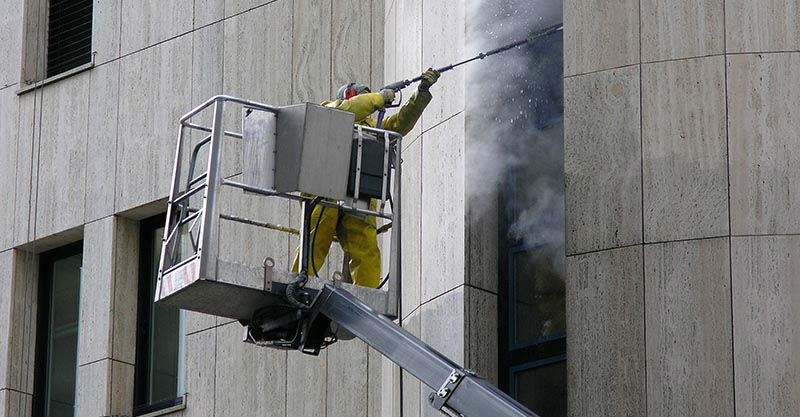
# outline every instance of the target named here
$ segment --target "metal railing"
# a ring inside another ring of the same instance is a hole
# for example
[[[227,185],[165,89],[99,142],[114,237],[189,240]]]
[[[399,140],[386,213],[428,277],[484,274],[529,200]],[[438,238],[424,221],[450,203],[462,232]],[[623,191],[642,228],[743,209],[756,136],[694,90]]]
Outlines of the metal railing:
[[[252,185],[222,175],[223,137],[244,140],[243,133],[224,129],[223,124],[226,104],[241,105],[243,118],[246,111],[265,111],[279,116],[281,108],[243,99],[219,94],[207,100],[180,118],[173,173],[166,218],[155,300],[167,297],[199,278],[216,280],[216,262],[219,250],[217,225],[220,218],[252,225],[253,221],[240,217],[221,214],[219,210],[219,192],[222,187],[232,187],[263,196],[283,198],[301,202],[308,215],[315,204],[341,210],[346,213],[362,216],[373,216],[391,221],[391,246],[387,296],[390,309],[396,310],[399,304],[401,252],[400,237],[401,232],[400,209],[402,169],[401,165],[402,135],[394,132],[356,124],[353,128],[354,140],[358,140],[354,195],[343,201],[332,201],[298,193],[289,193]],[[380,199],[374,211],[359,204],[359,187],[361,167],[362,143],[367,136],[384,141],[384,174]],[[188,149],[188,131],[209,133],[193,146],[188,161],[188,171],[183,175],[184,154]],[[307,268],[309,248],[309,229],[303,226],[300,231],[301,239],[301,261]],[[211,127],[192,121],[202,111],[214,107]],[[207,146],[208,158],[205,171],[197,173],[199,158]],[[256,222],[260,226],[291,233],[294,229],[265,222]],[[189,202],[201,196],[202,200],[193,207]],[[389,192],[389,177],[392,177],[393,191]],[[167,286],[163,286],[163,279],[171,278]],[[386,210],[387,200],[391,206],[391,211]]]

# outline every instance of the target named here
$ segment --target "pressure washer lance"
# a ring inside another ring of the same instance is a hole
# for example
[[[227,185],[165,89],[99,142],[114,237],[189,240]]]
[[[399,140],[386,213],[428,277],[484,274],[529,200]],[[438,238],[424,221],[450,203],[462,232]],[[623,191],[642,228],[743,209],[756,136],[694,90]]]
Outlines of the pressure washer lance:
[[[489,56],[497,54],[535,41],[541,38],[563,30],[563,24],[560,23],[555,25],[545,28],[532,34],[525,39],[508,44],[477,55],[473,57],[460,62],[443,67],[435,70],[441,73],[451,70],[457,67],[476,60],[481,60]],[[381,128],[386,108],[398,107],[402,101],[402,94],[401,90],[413,83],[421,81],[422,77],[420,76],[409,80],[402,80],[386,85],[381,89],[391,89],[401,94],[396,104],[389,104],[380,110],[377,124],[377,128]]]

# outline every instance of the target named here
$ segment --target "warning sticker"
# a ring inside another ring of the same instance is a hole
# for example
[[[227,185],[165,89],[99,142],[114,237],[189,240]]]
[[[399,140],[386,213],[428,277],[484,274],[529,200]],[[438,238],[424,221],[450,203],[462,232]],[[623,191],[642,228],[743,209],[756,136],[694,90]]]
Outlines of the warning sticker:
[[[178,291],[192,283],[198,279],[199,265],[199,259],[196,259],[186,264],[164,276],[161,282],[161,297],[162,299]]]

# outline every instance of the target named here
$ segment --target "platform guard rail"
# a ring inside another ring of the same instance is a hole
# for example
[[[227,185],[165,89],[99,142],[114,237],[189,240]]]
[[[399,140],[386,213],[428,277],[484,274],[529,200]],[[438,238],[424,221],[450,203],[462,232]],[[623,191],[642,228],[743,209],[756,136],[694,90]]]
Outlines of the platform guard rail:
[[[223,124],[224,105],[232,103],[242,106],[242,114],[248,111],[261,111],[280,114],[281,108],[228,96],[214,96],[181,118],[169,201],[156,290],[156,301],[187,309],[239,319],[244,325],[244,341],[259,342],[251,339],[260,330],[276,328],[275,320],[285,320],[284,312],[280,317],[267,316],[255,323],[253,313],[275,306],[285,311],[295,307],[287,300],[286,289],[299,275],[278,268],[267,258],[262,266],[238,265],[218,259],[219,249],[215,235],[220,217],[219,188],[226,186],[257,194],[300,201],[307,216],[311,202],[359,215],[370,215],[392,221],[389,291],[360,287],[317,278],[309,281],[306,289],[307,301],[296,309],[301,345],[311,343],[306,334],[334,323],[362,340],[435,391],[427,398],[430,405],[448,415],[479,416],[536,416],[532,412],[473,372],[458,365],[388,319],[399,316],[400,256],[401,136],[396,133],[356,125],[353,130],[360,147],[364,132],[383,137],[392,159],[384,168],[384,176],[392,164],[394,171],[391,214],[385,210],[388,180],[384,179],[380,210],[370,210],[357,205],[357,192],[350,204],[252,186],[222,175],[220,168],[223,136],[242,140],[242,133],[225,130]],[[184,173],[181,161],[186,147],[186,129],[209,133],[192,148],[188,172]],[[239,274],[250,277],[261,275],[258,285],[241,285],[221,280],[222,274]],[[213,119],[211,128],[191,121],[192,117],[213,105]],[[209,146],[207,170],[196,175],[194,169],[199,160],[199,149]],[[308,232],[306,223],[302,234],[301,251],[306,263],[308,256]],[[263,226],[263,222],[229,216],[226,220]]]

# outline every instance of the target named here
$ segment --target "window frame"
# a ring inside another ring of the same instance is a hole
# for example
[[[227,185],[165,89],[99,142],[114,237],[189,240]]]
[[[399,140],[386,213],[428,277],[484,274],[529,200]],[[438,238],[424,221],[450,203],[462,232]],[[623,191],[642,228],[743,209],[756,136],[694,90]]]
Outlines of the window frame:
[[[537,360],[532,362],[510,367],[509,370],[509,376],[510,380],[509,391],[515,399],[518,395],[515,374],[522,372],[539,368],[565,361],[566,361],[566,353],[563,354],[552,356]]]
[[[50,78],[91,62],[93,53],[93,42],[94,0],[47,0],[47,43],[45,49],[45,78]],[[79,28],[83,29],[77,35],[85,35],[88,25],[88,38],[82,37],[75,38],[73,32]],[[59,37],[52,37],[53,30],[60,30]],[[58,8],[56,10],[57,14],[53,15],[54,2]],[[65,21],[73,25],[66,26],[60,21]],[[73,41],[69,44],[63,45],[63,41]],[[73,19],[65,19],[66,16],[73,16]]]
[[[137,305],[136,358],[134,382],[133,416],[141,416],[185,406],[185,387],[177,387],[176,398],[151,404],[142,405],[142,398],[146,398],[147,394],[150,359],[149,347],[151,320],[150,307],[154,301],[150,297],[149,285],[151,277],[148,275],[159,261],[150,256],[154,251],[155,232],[166,224],[166,212],[140,221],[139,266]],[[178,363],[179,373],[185,372],[184,354],[185,342],[183,334],[185,321],[183,310],[180,310],[179,322],[180,336],[178,354]]]
[[[509,238],[508,233],[513,217],[513,186],[513,181],[509,181],[506,188],[500,194],[500,204],[502,208],[498,230],[499,234],[498,238],[500,259],[498,263],[498,275],[499,279],[498,292],[498,329],[499,388],[510,395],[516,395],[512,392],[514,375],[517,371],[548,365],[559,360],[554,358],[562,357],[566,360],[566,331],[556,334],[521,343],[515,343],[515,327],[516,321],[514,309],[515,300],[514,285],[515,280],[513,256],[518,253],[537,248],[517,242],[512,242]]]
[[[519,372],[538,368],[565,361],[567,357],[566,331],[521,342],[516,341],[515,293],[516,285],[514,255],[543,247],[539,245],[528,245],[508,235],[514,220],[515,176],[511,171],[498,194],[499,219],[498,230],[498,348],[499,381],[498,387],[519,401],[516,390],[515,375]],[[563,106],[561,113],[549,117],[537,123],[537,128],[542,131],[551,128],[563,123]],[[563,67],[563,36],[562,39],[562,63]],[[563,83],[562,85],[562,97],[563,101]]]
[[[37,279],[38,288],[37,295],[36,337],[34,359],[34,386],[32,398],[32,415],[44,415],[46,405],[42,398],[46,396],[47,385],[49,380],[48,375],[49,338],[51,305],[50,297],[53,286],[53,268],[55,261],[77,255],[81,255],[81,270],[83,265],[83,241],[79,241],[39,254],[39,271]],[[75,367],[76,383],[73,401],[77,401],[77,374],[79,366],[78,359],[79,354],[76,349]],[[80,319],[80,295],[79,291],[78,306],[78,316]],[[80,333],[80,320],[79,318],[77,332]],[[75,343],[79,346],[80,340]]]
[[[51,0],[24,0],[23,39],[21,51],[21,63],[19,85],[19,89],[15,91],[18,96],[92,68],[95,66],[94,23],[95,16],[94,3],[92,3],[92,9],[90,15],[91,28],[89,42],[90,48],[89,61],[75,66],[47,77],[48,34],[50,25],[49,8]]]

